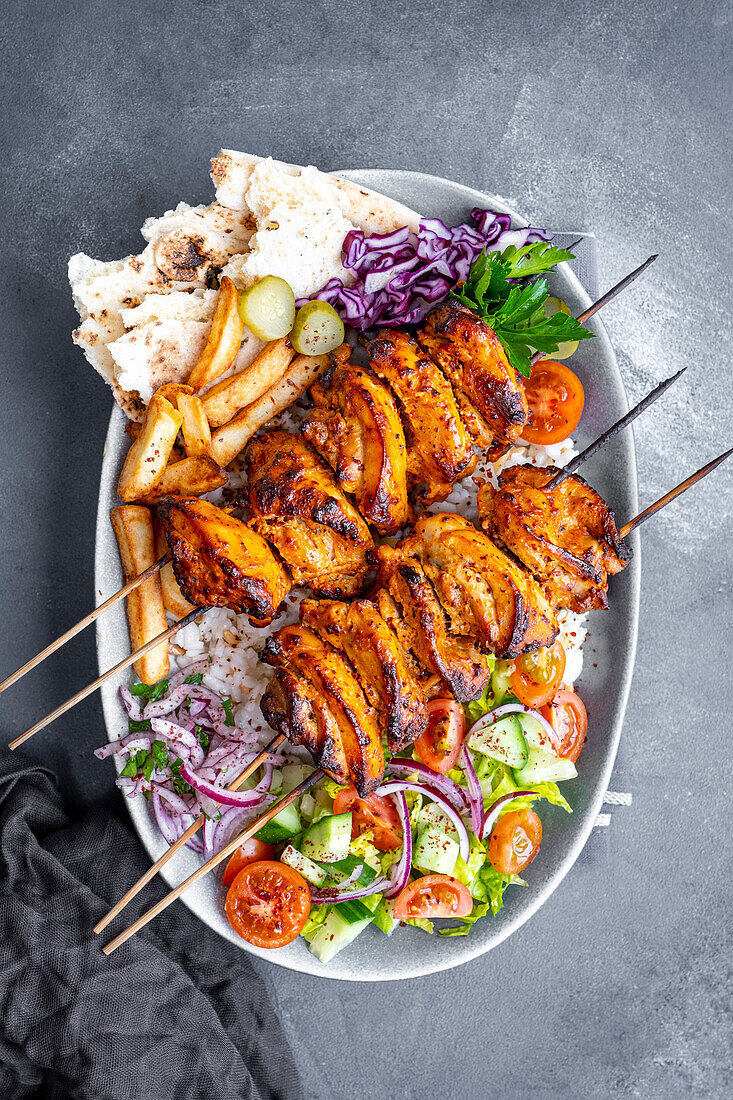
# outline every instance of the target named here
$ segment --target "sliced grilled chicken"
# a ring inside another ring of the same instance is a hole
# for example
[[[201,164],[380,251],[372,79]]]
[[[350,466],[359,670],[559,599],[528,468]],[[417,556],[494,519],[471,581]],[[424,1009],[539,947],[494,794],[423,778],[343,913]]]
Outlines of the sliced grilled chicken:
[[[384,757],[377,713],[367,699],[350,665],[338,651],[309,628],[301,625],[285,626],[267,639],[261,658],[275,668],[279,691],[272,690],[263,700],[263,714],[269,723],[296,743],[305,744],[319,765],[338,782],[352,782],[362,798],[380,785],[384,770]]]
[[[333,368],[311,387],[310,393],[316,407],[304,421],[303,434],[333,469],[343,490],[354,495],[362,515],[382,535],[394,534],[409,521],[412,514],[407,495],[407,453],[404,433],[395,400],[388,387],[370,372],[349,363]]]
[[[539,584],[520,566],[499,549],[489,538],[461,516],[449,514],[422,517],[415,526],[412,534],[398,544],[400,550],[416,558],[431,581],[446,612],[453,632],[470,637],[486,650],[508,659],[538,647],[551,645],[559,631],[556,617]]]
[[[273,429],[253,438],[246,447],[245,461],[248,478],[246,498],[249,515],[248,525],[271,543],[289,567],[294,583],[307,586],[316,594],[337,598],[355,596],[363,590],[371,567],[370,561],[374,543],[367,524],[337,483],[330,469],[304,439],[280,429]]]
[[[368,699],[379,715],[380,724],[385,731],[390,751],[397,752],[420,736],[426,728],[426,709],[427,697],[419,682],[396,634],[380,615],[374,603],[363,599],[348,604],[329,600],[307,600],[302,601],[300,609],[301,621],[326,639],[344,654],[353,667]]]
[[[458,701],[464,702],[480,697],[489,678],[488,661],[469,638],[454,635],[449,631],[446,615],[434,588],[419,561],[402,550],[385,545],[377,549],[378,564],[376,604],[397,634],[404,648],[409,649],[420,664],[438,677]]]
[[[497,458],[518,438],[528,419],[528,406],[521,378],[511,366],[502,345],[492,330],[475,314],[462,306],[454,299],[448,299],[431,312],[417,335],[419,343],[443,371],[456,391],[464,394],[461,411],[467,427],[484,446],[482,422],[487,424],[492,436],[488,452],[489,459]],[[474,408],[476,416],[471,416],[467,401]]]
[[[451,385],[433,361],[422,352],[418,344],[405,330],[383,329],[366,346],[372,370],[390,386],[398,400],[408,447],[408,480],[424,506],[448,497],[454,482],[470,474],[477,463],[471,437],[461,418]]]
[[[183,596],[193,605],[226,607],[249,615],[253,623],[261,626],[269,624],[276,615],[291,586],[290,576],[264,539],[245,524],[204,499],[193,498],[174,501],[166,499],[157,504],[157,512],[165,527],[166,538],[176,579]]]
[[[489,535],[502,543],[541,583],[552,605],[557,608],[565,607],[576,612],[607,608],[608,576],[620,572],[631,559],[632,553],[618,533],[612,513],[601,496],[578,475],[569,475],[547,493],[544,488],[558,471],[555,467],[538,468],[530,465],[516,465],[502,472],[497,491],[487,482],[479,491],[478,504],[482,525]]]

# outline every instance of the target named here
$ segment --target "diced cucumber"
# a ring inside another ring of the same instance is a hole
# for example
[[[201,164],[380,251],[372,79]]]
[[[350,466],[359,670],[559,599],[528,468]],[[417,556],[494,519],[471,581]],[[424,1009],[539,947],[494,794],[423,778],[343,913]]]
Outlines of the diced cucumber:
[[[302,796],[300,805],[301,817],[308,822],[312,821],[316,807],[315,801],[309,790]]]
[[[337,903],[336,910],[341,917],[346,923],[351,924],[357,923],[364,920],[370,920],[373,915],[373,910],[358,899],[352,899]]]
[[[301,846],[301,851],[314,861],[322,863],[335,863],[348,857],[351,838],[352,818],[351,813],[337,815],[332,815],[322,818],[308,828],[304,834]]]
[[[515,768],[521,768],[527,763],[529,752],[522,726],[516,715],[507,715],[491,725],[472,733],[467,742],[470,749]]]
[[[521,787],[546,782],[559,782],[577,777],[577,771],[573,762],[564,758],[560,758],[545,750],[530,746],[528,762],[520,769],[514,769],[514,777],[517,784]]]
[[[300,816],[294,802],[284,808],[255,834],[257,838],[268,844],[276,845],[298,834],[301,830]]]
[[[417,831],[420,833],[432,827],[440,829],[450,837],[457,837],[457,831],[453,822],[438,802],[429,801],[420,811],[417,818]]]
[[[286,848],[280,855],[280,860],[297,871],[310,883],[317,887],[323,886],[328,876],[325,871],[291,845]]]
[[[509,670],[511,662],[504,660],[498,660],[494,669],[491,675],[491,684],[494,700],[494,706],[500,705],[505,696],[511,693],[510,681],[511,675]]]
[[[554,755],[553,746],[552,742],[545,727],[532,715],[524,713],[519,713],[513,716],[520,724],[523,734],[528,746],[536,748]]]
[[[374,869],[364,862],[363,858],[352,855],[348,855],[345,859],[328,864],[324,870],[332,881],[337,885],[349,878],[358,866],[362,867],[361,873],[354,882],[355,885],[365,886],[370,884],[377,877],[377,873]]]
[[[413,864],[424,871],[449,875],[453,873],[459,851],[459,844],[440,829],[432,826],[420,834],[417,839],[413,854]]]
[[[369,917],[351,924],[349,924],[337,910],[342,906],[337,906],[331,911],[323,924],[315,933],[310,945],[310,950],[322,963],[327,963],[333,959],[336,954],[347,946],[372,922],[373,914],[369,912]]]

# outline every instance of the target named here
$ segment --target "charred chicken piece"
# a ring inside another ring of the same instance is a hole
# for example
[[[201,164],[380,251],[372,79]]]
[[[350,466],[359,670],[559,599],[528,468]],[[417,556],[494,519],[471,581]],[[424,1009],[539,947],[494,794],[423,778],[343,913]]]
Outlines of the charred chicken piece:
[[[399,549],[419,560],[433,586],[446,613],[453,633],[471,637],[485,650],[504,658],[511,658],[539,647],[552,645],[558,632],[556,617],[539,584],[521,567],[463,517],[452,514],[439,514],[422,518],[416,524],[412,534],[398,544]]]
[[[404,648],[410,650],[419,664],[436,676],[458,701],[465,702],[480,697],[489,679],[488,661],[468,637],[457,637],[449,631],[445,613],[434,588],[419,561],[402,550],[385,545],[377,549],[379,565],[376,599],[379,610],[394,629]]]
[[[300,609],[301,622],[318,633],[344,654],[354,669],[366,696],[379,715],[380,726],[385,730],[390,751],[398,752],[412,742],[424,732],[427,722],[426,709],[427,698],[395,633],[380,615],[374,603],[362,599],[349,604],[328,600],[307,600],[302,601]]]
[[[303,438],[279,429],[274,429],[252,438],[246,449],[248,526],[267,539],[288,565],[294,583],[307,586],[316,594],[336,598],[356,596],[362,591],[371,567],[370,560],[374,544],[367,524],[336,482],[330,469]]]
[[[174,501],[167,498],[158,503],[157,513],[165,525],[166,537],[176,579],[184,597],[194,605],[226,607],[247,614],[256,626],[268,625],[276,615],[291,586],[290,576],[263,538],[245,524],[204,499],[192,498]]]
[[[555,467],[538,468],[530,465],[519,465],[503,470],[497,491],[487,482],[479,491],[478,504],[482,525],[489,535],[502,543],[541,583],[550,602],[556,608],[564,607],[576,612],[607,608],[608,575],[621,572],[633,554],[618,533],[612,513],[601,496],[578,475],[569,475],[548,493],[544,488],[558,471]]]
[[[366,346],[372,370],[390,386],[398,400],[408,447],[408,482],[411,488],[417,488],[417,495],[424,506],[445,499],[449,494],[455,481],[467,476],[475,468],[476,458],[471,437],[462,420],[451,385],[433,361],[423,353],[414,339],[403,330],[382,329]]]
[[[304,421],[303,434],[334,470],[343,490],[354,495],[363,517],[375,526],[380,535],[393,534],[407,523],[412,515],[407,496],[407,453],[404,433],[394,397],[386,386],[370,372],[350,363],[334,367],[311,387],[310,393],[316,407]]]
[[[461,412],[467,427],[483,446],[489,446],[488,457],[495,460],[519,437],[528,419],[528,406],[521,378],[511,366],[501,343],[491,329],[475,314],[452,299],[448,299],[431,312],[417,335],[420,345],[442,369],[458,394],[462,394]],[[489,431],[491,435],[490,441],[485,438]]]
[[[354,784],[360,796],[364,797],[381,784],[384,770],[384,757],[377,713],[368,701],[351,667],[340,653],[307,626],[285,626],[267,639],[261,658],[276,669],[275,677],[262,700],[263,714],[268,723],[294,743],[306,746],[320,767],[338,782]]]

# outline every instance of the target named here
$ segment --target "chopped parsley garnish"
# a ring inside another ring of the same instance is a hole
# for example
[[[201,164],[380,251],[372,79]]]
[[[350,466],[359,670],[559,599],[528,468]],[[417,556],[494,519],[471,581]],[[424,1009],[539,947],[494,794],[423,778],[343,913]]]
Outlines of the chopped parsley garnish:
[[[141,683],[133,684],[130,689],[133,695],[143,697],[149,702],[158,702],[168,691],[169,687],[169,683],[168,679],[164,679],[153,685],[148,685]]]
[[[529,377],[532,355],[536,350],[547,356],[558,351],[560,343],[591,338],[594,334],[587,330],[574,318],[560,312],[547,317],[544,306],[549,294],[547,281],[541,277],[523,286],[508,280],[538,276],[553,269],[558,262],[574,258],[572,253],[543,242],[520,247],[510,246],[501,253],[484,251],[474,260],[466,283],[451,292],[451,296],[478,315],[494,332],[503,345],[510,363],[522,376]]]
[[[185,780],[180,777],[180,768],[182,763],[180,759],[176,759],[170,763],[170,769],[173,774],[173,788],[176,793],[182,796],[188,794],[193,793],[193,788]]]
[[[200,685],[203,679],[203,675],[201,672],[192,674],[185,679],[183,684],[193,684]]]
[[[223,700],[223,707],[225,714],[225,725],[228,727],[233,727],[235,723],[232,710],[232,701],[230,697]]]
[[[168,765],[169,759],[166,743],[160,740],[153,740],[151,747],[152,755],[155,761],[155,765],[161,770],[165,769]]]
[[[129,721],[129,732],[134,733],[150,731],[151,727],[150,719],[137,720],[130,718]]]
[[[204,750],[208,749],[210,742],[210,734],[199,725],[195,725],[194,730],[201,746]]]

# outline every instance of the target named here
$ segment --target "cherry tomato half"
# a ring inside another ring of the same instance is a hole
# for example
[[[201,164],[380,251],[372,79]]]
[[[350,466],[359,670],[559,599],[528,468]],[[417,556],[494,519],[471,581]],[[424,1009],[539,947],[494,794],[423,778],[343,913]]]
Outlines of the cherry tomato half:
[[[473,900],[467,887],[450,876],[442,874],[432,874],[415,880],[407,885],[397,897],[394,909],[394,917],[400,920],[407,920],[420,918],[459,917],[470,915],[473,907]]]
[[[434,771],[445,775],[455,765],[464,741],[465,731],[465,717],[463,707],[453,699],[441,699],[431,700],[427,705],[428,720],[426,730],[415,742],[415,750],[419,759]]]
[[[565,648],[557,641],[550,647],[544,647],[522,655],[515,662],[515,667],[510,676],[510,689],[524,705],[533,708],[539,708],[551,701],[562,681],[566,663]]]
[[[355,788],[352,786],[339,791],[334,800],[334,814],[352,813],[352,838],[368,830],[373,830],[373,842],[375,847],[382,851],[394,850],[402,845],[402,828],[400,818],[394,803],[390,797],[371,794],[364,800],[359,797]]]
[[[234,930],[249,943],[262,948],[275,948],[283,946],[295,939],[305,925],[311,906],[311,895],[306,881],[297,871],[277,861],[259,861],[248,865],[239,872],[229,889],[225,905],[226,916]]]
[[[579,379],[564,363],[552,360],[542,360],[532,365],[530,377],[523,382],[530,412],[530,421],[522,430],[522,438],[529,442],[545,445],[562,441],[572,434],[578,425],[584,407],[584,389]]]
[[[499,873],[507,875],[518,874],[528,866],[538,853],[542,837],[542,827],[540,819],[534,811],[527,809],[510,812],[500,819],[492,832],[489,843],[489,858],[492,865]]]
[[[222,879],[223,886],[230,886],[240,871],[251,863],[266,860],[272,860],[274,853],[274,848],[255,837],[252,837],[241,845],[233,854],[228,861]]]
[[[558,755],[574,762],[578,758],[585,742],[588,723],[587,711],[580,697],[573,690],[563,689],[556,693],[551,703],[543,707],[541,713],[551,724],[561,740]]]

